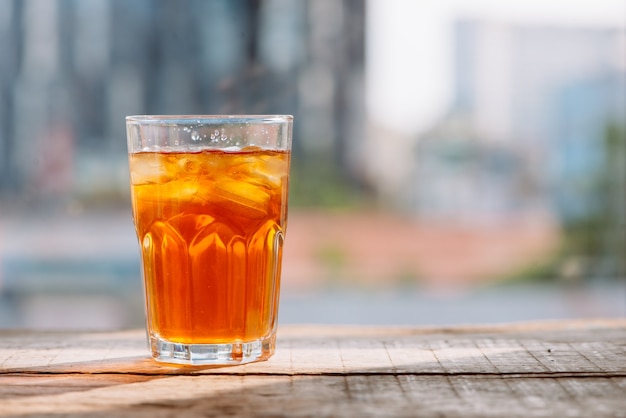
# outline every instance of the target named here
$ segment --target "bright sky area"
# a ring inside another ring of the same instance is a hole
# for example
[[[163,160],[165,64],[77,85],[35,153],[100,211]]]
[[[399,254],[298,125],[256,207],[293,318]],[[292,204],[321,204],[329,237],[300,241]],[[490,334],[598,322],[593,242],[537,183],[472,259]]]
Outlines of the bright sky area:
[[[507,22],[535,23],[562,26],[593,27],[615,27],[626,31],[626,0],[418,0],[368,0],[367,42],[367,106],[369,117],[376,121],[405,134],[412,134],[428,128],[448,107],[452,98],[452,24],[457,18],[468,17]]]

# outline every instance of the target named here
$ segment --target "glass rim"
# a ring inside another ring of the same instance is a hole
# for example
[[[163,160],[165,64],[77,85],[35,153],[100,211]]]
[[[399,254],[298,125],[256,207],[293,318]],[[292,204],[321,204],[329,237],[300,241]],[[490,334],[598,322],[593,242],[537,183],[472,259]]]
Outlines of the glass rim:
[[[194,114],[186,115],[135,115],[125,116],[126,123],[148,124],[171,123],[249,123],[253,122],[258,123],[284,123],[293,121],[293,115],[283,114],[259,114],[261,115],[237,114],[209,115]]]

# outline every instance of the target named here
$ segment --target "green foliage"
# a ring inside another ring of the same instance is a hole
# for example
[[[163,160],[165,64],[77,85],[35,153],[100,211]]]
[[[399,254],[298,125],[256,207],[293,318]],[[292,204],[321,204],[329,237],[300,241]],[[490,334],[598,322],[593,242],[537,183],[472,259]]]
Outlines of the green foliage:
[[[614,125],[608,125],[604,137],[605,164],[601,166],[595,176],[593,196],[597,203],[597,210],[587,218],[565,225],[565,255],[583,260],[583,274],[595,276],[622,277],[626,276],[626,180],[626,127],[621,127]]]
[[[539,263],[530,265],[506,278],[507,281],[519,281],[565,279],[581,281],[592,278],[626,278],[626,126],[608,125],[605,131],[604,140],[604,149],[605,161],[590,180],[591,182],[590,198],[595,200],[595,210],[586,217],[567,222],[563,226],[563,236],[560,250]]]
[[[339,246],[331,244],[327,244],[317,249],[315,256],[316,256],[316,260],[324,266],[333,271],[337,271],[342,269],[346,263],[347,257],[345,249]]]

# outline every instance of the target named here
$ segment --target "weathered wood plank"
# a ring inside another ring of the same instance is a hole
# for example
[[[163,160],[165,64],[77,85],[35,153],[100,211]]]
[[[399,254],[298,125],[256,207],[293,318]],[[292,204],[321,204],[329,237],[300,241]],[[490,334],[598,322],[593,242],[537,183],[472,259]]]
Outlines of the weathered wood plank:
[[[522,324],[496,327],[428,328],[390,328],[294,326],[281,328],[277,354],[267,362],[235,367],[189,368],[163,366],[149,360],[143,331],[81,333],[0,331],[0,417],[41,415],[79,417],[121,416],[288,417],[428,417],[432,416],[451,417],[626,417],[626,320]]]
[[[44,333],[0,331],[0,373],[126,373],[163,375],[174,374],[328,374],[382,373],[401,374],[413,373],[432,374],[523,374],[586,373],[592,375],[626,374],[626,321],[617,320],[580,323],[517,325],[484,328],[430,329],[348,327],[282,327],[279,333],[277,353],[269,361],[234,367],[184,368],[157,364],[149,358],[143,330],[115,332],[73,333]]]
[[[72,374],[68,375],[58,374],[47,375],[37,374],[32,375],[24,374],[12,375],[10,374],[0,375],[0,405],[3,399],[5,399],[62,393],[77,391],[86,391],[95,388],[139,382],[143,382],[157,378],[160,376],[154,376],[115,374],[98,374],[94,375],[86,374]]]
[[[159,417],[163,416],[244,417],[264,416],[281,417],[424,417],[431,416],[456,417],[621,417],[626,411],[625,391],[616,389],[626,385],[626,378],[587,378],[583,381],[572,378],[535,378],[523,379],[510,377],[389,375],[371,376],[356,375],[334,376],[249,376],[204,375],[200,376],[172,376],[128,383],[110,378],[106,386],[71,384],[65,386],[48,386],[44,383],[29,382],[33,387],[31,392],[6,396],[0,403],[0,416],[22,416],[46,414],[74,417],[134,416]],[[620,384],[614,385],[610,380],[616,380]],[[51,391],[40,390],[53,387]]]

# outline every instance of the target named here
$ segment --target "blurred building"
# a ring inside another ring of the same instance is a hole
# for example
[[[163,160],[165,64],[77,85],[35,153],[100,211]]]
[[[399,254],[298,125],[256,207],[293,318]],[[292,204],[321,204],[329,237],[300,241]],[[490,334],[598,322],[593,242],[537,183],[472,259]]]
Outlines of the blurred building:
[[[414,192],[411,203],[422,214],[449,216],[462,213],[468,216],[506,216],[522,210],[542,208],[554,211],[562,220],[588,216],[598,198],[593,189],[594,179],[603,168],[606,160],[606,132],[609,125],[624,126],[626,121],[626,34],[621,29],[552,27],[471,20],[458,21],[454,27],[455,41],[454,103],[447,117],[418,139],[416,151],[416,169],[407,180]]]
[[[416,162],[412,179],[418,179],[407,187],[415,201],[408,203],[416,209],[421,219],[440,220],[452,220],[468,224],[479,225],[485,222],[498,222],[539,210],[540,201],[539,185],[542,181],[533,171],[525,148],[514,143],[499,141],[489,141],[478,135],[466,125],[466,121],[449,119],[424,135],[417,144],[415,151]]]
[[[339,166],[348,166],[347,142],[362,135],[363,115],[364,2],[355,0],[191,0],[175,2],[159,0],[3,0],[0,7],[0,195],[30,199],[100,195],[102,199],[128,195],[124,117],[131,114],[164,114],[287,113],[296,115],[294,155],[302,157],[312,154],[334,155]]]

